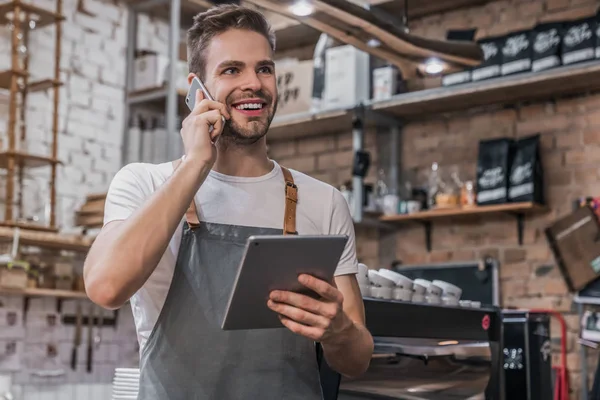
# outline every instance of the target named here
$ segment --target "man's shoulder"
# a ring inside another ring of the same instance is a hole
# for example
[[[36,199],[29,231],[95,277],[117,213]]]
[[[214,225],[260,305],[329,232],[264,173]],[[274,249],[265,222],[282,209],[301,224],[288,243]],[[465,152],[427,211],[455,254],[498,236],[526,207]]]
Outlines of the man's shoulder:
[[[291,168],[287,168],[291,172],[295,182],[299,187],[302,186],[310,189],[311,190],[316,190],[321,191],[325,193],[331,194],[333,190],[337,190],[334,186],[328,183],[315,178],[310,175],[306,173],[301,172]],[[282,167],[286,167],[283,164]]]
[[[340,190],[333,185],[313,177],[308,174],[297,171],[293,169],[289,169],[293,176],[294,180],[298,187],[300,198],[310,197],[312,205],[323,205],[329,213],[333,213],[336,208],[348,206]]]
[[[112,180],[112,185],[123,183],[135,184],[152,187],[163,182],[172,174],[173,168],[170,162],[162,163],[152,163],[134,162],[125,165],[116,173]]]

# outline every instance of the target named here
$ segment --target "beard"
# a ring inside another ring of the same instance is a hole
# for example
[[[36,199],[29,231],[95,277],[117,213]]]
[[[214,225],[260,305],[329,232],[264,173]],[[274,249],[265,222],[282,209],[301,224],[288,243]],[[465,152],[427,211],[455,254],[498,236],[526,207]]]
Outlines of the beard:
[[[232,98],[233,95],[228,96],[225,103],[232,118],[226,122],[220,137],[219,141],[228,144],[243,146],[251,145],[257,142],[266,135],[277,109],[278,104],[278,100],[273,101],[273,96],[261,90],[240,98]],[[266,112],[262,115],[258,117],[238,117],[243,121],[236,121],[233,116],[235,114],[232,105],[233,104],[247,98],[256,98],[264,100]]]

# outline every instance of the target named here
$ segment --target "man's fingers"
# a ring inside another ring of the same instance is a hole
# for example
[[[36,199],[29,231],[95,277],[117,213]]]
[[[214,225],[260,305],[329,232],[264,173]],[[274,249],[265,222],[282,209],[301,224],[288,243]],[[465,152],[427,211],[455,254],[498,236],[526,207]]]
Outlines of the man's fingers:
[[[329,320],[321,316],[311,313],[299,308],[282,303],[274,302],[276,301],[268,300],[268,305],[272,310],[297,322],[309,326],[313,326],[322,328],[327,329],[329,325]]]
[[[335,317],[335,306],[331,303],[325,303],[305,295],[287,291],[273,291],[270,296],[271,300],[281,303],[285,303],[312,313],[323,316],[327,318],[331,318]]]
[[[203,98],[201,101],[197,102],[192,113],[195,115],[199,115],[206,112],[210,110],[218,110],[227,120],[231,117],[224,104],[219,102],[206,99]],[[202,91],[197,91],[200,93]]]
[[[341,293],[328,283],[315,277],[311,275],[305,274],[301,274],[298,279],[299,282],[310,289],[314,290],[317,293],[324,298],[334,301],[338,302],[342,302]]]
[[[301,335],[310,339],[314,341],[320,341],[323,335],[323,330],[320,328],[303,325],[288,318],[280,315],[279,318],[283,325],[296,334]]]

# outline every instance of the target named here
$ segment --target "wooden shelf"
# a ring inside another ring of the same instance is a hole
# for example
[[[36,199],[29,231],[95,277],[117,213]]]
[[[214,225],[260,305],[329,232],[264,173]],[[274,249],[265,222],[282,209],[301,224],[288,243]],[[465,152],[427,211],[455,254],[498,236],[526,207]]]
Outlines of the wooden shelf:
[[[51,289],[32,288],[22,289],[15,289],[0,287],[0,295],[18,295],[32,297],[47,297],[65,299],[88,299],[86,293],[82,292],[71,291]]]
[[[436,219],[446,219],[466,216],[479,215],[494,213],[533,213],[546,211],[547,207],[535,203],[527,202],[516,203],[458,208],[437,209],[424,211],[411,214],[381,216],[379,220],[387,222],[395,222],[399,223],[413,221],[428,221]]]
[[[517,225],[518,242],[521,246],[523,242],[524,220],[525,215],[547,212],[548,208],[546,206],[530,202],[523,202],[519,203],[510,203],[506,204],[460,208],[429,210],[410,214],[381,216],[380,221],[388,223],[401,224],[414,222],[423,224],[425,231],[425,237],[427,250],[431,252],[431,244],[432,222],[435,220],[450,220],[482,215],[495,214],[508,214],[516,217]]]
[[[29,154],[17,151],[13,152],[7,151],[2,151],[0,154],[0,169],[8,169],[8,162],[11,157],[15,159],[15,164],[20,167],[29,168],[36,168],[48,166],[55,164],[61,164],[61,162],[55,159],[48,157],[37,155]]]
[[[130,92],[127,97],[127,102],[131,105],[142,105],[164,109],[166,106],[168,91],[167,87],[158,87],[156,88]],[[178,114],[184,117],[190,112],[185,103],[185,97],[188,91],[177,89],[178,109]]]
[[[44,79],[42,80],[29,82],[27,86],[28,92],[35,92],[44,91],[48,89],[51,89],[55,87],[59,87],[63,85],[63,83],[57,80],[53,79]]]
[[[7,14],[13,12],[15,6],[18,2],[22,12],[25,12],[37,17],[36,22],[36,29],[65,20],[65,17],[50,10],[45,9],[29,3],[24,2],[21,0],[13,0],[9,1],[0,1],[0,25],[8,25],[11,21],[7,16]],[[28,21],[24,21],[24,24],[28,24]]]
[[[380,110],[407,119],[415,119],[434,114],[464,110],[477,107],[498,104],[510,104],[518,102],[557,97],[564,95],[589,92],[600,88],[600,61],[593,61],[576,65],[558,67],[554,69],[540,72],[530,72],[449,87],[443,87],[402,94],[396,96],[390,100],[370,103],[372,109],[376,111]]]
[[[58,228],[51,228],[47,226],[42,225],[28,222],[4,221],[0,221],[0,227],[13,228],[18,228],[32,231],[41,232],[54,232],[54,233],[58,232]]]
[[[4,70],[0,71],[0,88],[10,90],[11,86],[11,80],[13,75],[17,75],[20,77],[27,76],[25,75],[27,74],[22,71],[15,70],[9,69],[11,70]]]
[[[30,92],[44,91],[44,90],[64,85],[63,83],[57,80],[53,79],[41,79],[43,80],[33,81],[28,83],[27,87],[27,91]],[[0,72],[0,88],[10,90],[11,83],[11,79],[13,75],[17,75],[19,77],[25,77],[28,75],[25,71],[13,70],[4,70]]]
[[[378,118],[378,113],[407,120],[422,118],[434,114],[464,110],[477,107],[498,104],[509,104],[517,102],[555,97],[600,89],[600,60],[576,65],[560,67],[552,70],[534,73],[525,73],[452,87],[443,87],[396,95],[390,100],[366,103],[366,109],[375,111],[366,113],[372,116],[365,119],[365,127],[371,127],[377,125],[389,125],[389,118]],[[322,135],[343,130],[351,131],[353,114],[351,110],[322,111],[315,113],[302,113],[278,117],[274,119],[268,134],[269,140],[282,140]]]
[[[29,229],[20,229],[19,236],[19,244],[29,246],[34,246],[42,248],[81,252],[87,252],[92,244],[93,239],[88,237],[77,235],[68,235]],[[0,226],[0,241],[5,242],[10,242],[14,239],[15,230],[13,227]]]

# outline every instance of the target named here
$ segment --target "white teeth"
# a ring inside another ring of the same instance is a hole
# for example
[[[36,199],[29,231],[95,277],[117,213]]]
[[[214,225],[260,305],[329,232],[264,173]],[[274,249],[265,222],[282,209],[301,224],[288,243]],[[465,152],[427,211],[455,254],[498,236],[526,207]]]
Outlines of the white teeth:
[[[236,106],[236,109],[242,110],[247,109],[262,109],[262,103],[245,103],[247,104],[243,104]]]

